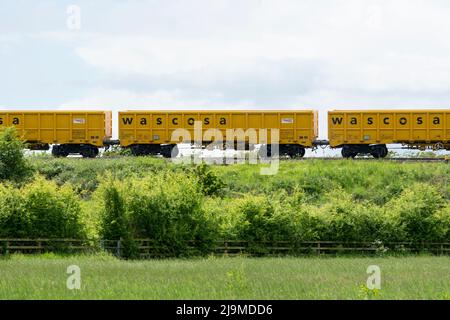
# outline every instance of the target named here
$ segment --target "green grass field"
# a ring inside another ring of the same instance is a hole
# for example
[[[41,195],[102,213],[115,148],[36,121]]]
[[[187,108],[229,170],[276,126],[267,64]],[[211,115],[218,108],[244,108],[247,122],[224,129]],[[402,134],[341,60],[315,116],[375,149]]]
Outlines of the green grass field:
[[[31,256],[15,255],[0,260],[0,299],[367,299],[450,299],[450,257],[411,256],[407,257],[337,257],[321,258],[317,257],[299,258],[218,258],[214,257],[199,259],[180,260],[123,261],[109,256],[78,256],[64,257],[51,255]],[[364,290],[368,275],[366,272],[368,265],[378,265],[381,270],[381,290],[375,294]],[[81,269],[81,290],[69,290],[66,286],[68,265],[78,265]]]

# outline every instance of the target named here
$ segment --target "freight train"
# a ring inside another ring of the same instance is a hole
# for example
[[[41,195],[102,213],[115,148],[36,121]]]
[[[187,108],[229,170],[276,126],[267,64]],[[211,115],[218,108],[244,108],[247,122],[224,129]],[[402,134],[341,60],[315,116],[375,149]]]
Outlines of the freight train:
[[[417,149],[450,150],[450,110],[336,110],[328,112],[328,141],[318,140],[318,112],[314,110],[265,111],[232,111],[228,110],[206,111],[119,111],[118,116],[118,140],[112,140],[112,111],[0,111],[0,129],[13,125],[31,150],[49,150],[51,146],[53,156],[65,157],[71,154],[80,154],[88,159],[99,155],[99,148],[108,147],[115,144],[130,149],[133,155],[155,155],[160,154],[166,158],[177,154],[177,144],[195,141],[203,145],[220,142],[235,147],[242,142],[246,148],[252,148],[256,138],[262,146],[260,152],[265,155],[272,155],[276,153],[292,157],[304,157],[306,148],[315,148],[319,145],[328,145],[332,148],[342,148],[342,157],[353,158],[360,154],[369,154],[376,158],[385,158],[388,153],[387,144],[401,144],[407,148]],[[277,129],[277,139],[273,139],[273,129]]]

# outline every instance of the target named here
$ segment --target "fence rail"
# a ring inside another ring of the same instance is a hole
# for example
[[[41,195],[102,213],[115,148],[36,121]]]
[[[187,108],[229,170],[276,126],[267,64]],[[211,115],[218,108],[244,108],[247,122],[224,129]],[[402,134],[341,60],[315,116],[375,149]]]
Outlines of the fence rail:
[[[450,255],[450,243],[428,243],[394,242],[383,243],[379,242],[350,242],[328,241],[307,241],[301,242],[279,241],[261,241],[255,242],[240,240],[220,240],[206,245],[198,241],[191,240],[179,244],[184,255],[208,254],[225,255],[299,255],[303,254],[310,255],[356,253],[364,254],[391,252],[417,253],[424,252],[435,254]],[[31,254],[50,252],[83,253],[89,253],[105,251],[121,257],[128,243],[121,240],[52,239],[0,239],[0,254],[20,253]],[[134,239],[133,242],[141,258],[168,257],[180,255],[180,251],[174,250],[173,245],[167,246],[150,239]]]

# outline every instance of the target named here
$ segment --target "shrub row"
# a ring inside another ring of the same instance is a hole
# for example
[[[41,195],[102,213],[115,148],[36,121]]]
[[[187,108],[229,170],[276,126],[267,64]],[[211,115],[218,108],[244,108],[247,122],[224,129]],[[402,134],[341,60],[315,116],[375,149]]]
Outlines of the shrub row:
[[[195,240],[197,249],[201,252],[209,251],[214,240],[227,239],[243,240],[255,245],[262,242],[287,241],[294,243],[309,241],[376,242],[410,242],[417,243],[450,241],[450,209],[447,202],[434,186],[418,183],[402,191],[398,197],[392,199],[383,206],[379,206],[370,202],[359,202],[354,200],[351,195],[339,188],[329,193],[322,205],[312,205],[308,203],[308,195],[304,190],[296,188],[292,193],[281,192],[273,196],[261,195],[245,195],[239,198],[204,197],[200,185],[194,178],[178,173],[164,173],[144,178],[133,178],[126,181],[110,180],[104,181],[100,190],[103,201],[103,208],[101,236],[108,238],[152,238],[158,244],[176,255],[185,253],[187,245],[186,240]]]
[[[267,241],[289,241],[293,243],[307,241],[380,242],[450,242],[450,208],[447,201],[435,187],[420,183],[411,186],[382,206],[366,201],[355,201],[350,194],[339,188],[327,194],[326,201],[319,205],[313,205],[308,202],[308,193],[298,187],[291,192],[280,192],[273,196],[248,194],[238,198],[205,197],[202,185],[194,176],[179,172],[166,171],[142,177],[136,177],[120,180],[110,175],[104,178],[90,203],[95,205],[88,208],[72,188],[66,185],[59,187],[53,182],[38,177],[35,181],[18,188],[8,184],[0,184],[0,238],[86,238],[86,230],[94,226],[94,233],[104,239],[115,240],[122,239],[126,242],[125,255],[132,256],[137,253],[132,239],[147,238],[154,240],[156,246],[174,255],[182,255],[188,252],[187,247],[193,246],[199,253],[208,252],[214,244],[214,240],[232,239],[248,241],[255,244]],[[88,210],[101,213],[89,217],[94,223],[86,219]]]
[[[379,206],[370,202],[360,202],[353,200],[351,195],[340,189],[336,189],[328,194],[325,202],[321,205],[312,205],[305,202],[305,193],[298,189],[290,195],[282,193],[275,197],[259,196],[245,196],[237,201],[228,203],[223,200],[215,200],[209,203],[209,210],[216,213],[220,233],[226,237],[251,241],[266,241],[287,240],[292,242],[305,241],[315,241],[372,242],[376,241],[389,242],[414,242],[412,243],[450,241],[450,208],[447,202],[434,186],[418,183],[406,189],[397,197],[391,200],[383,206]]]
[[[81,238],[85,237],[84,227],[82,222],[80,200],[70,187],[66,186],[61,187],[57,187],[55,183],[47,181],[42,178],[38,178],[33,182],[22,187],[18,188],[8,184],[0,184],[0,238],[7,238]]]

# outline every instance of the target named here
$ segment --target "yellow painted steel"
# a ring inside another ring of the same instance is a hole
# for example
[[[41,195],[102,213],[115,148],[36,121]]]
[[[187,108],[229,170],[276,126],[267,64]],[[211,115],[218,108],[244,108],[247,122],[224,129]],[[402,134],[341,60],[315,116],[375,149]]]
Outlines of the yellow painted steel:
[[[253,128],[259,136],[259,129],[279,129],[280,144],[298,144],[307,147],[311,147],[318,134],[318,116],[317,111],[308,110],[304,111],[294,110],[290,111],[129,111],[119,112],[119,137],[121,145],[126,147],[135,144],[158,144],[179,143],[188,139],[173,139],[173,132],[178,129],[185,129],[194,141],[194,125],[196,121],[201,123],[202,135],[202,141],[219,140],[216,138],[211,139],[204,135],[208,129],[218,129],[226,140],[227,129],[241,129],[245,131]],[[268,141],[271,142],[270,130],[268,130]]]
[[[450,144],[450,109],[444,110],[337,110],[328,112],[328,136],[331,147],[336,147],[348,144],[381,144],[400,143],[415,146],[428,146],[440,143],[444,146]]]
[[[105,140],[111,138],[112,132],[112,111],[12,111],[4,110],[0,112],[0,129],[12,126],[16,127],[21,138],[25,141],[31,144],[90,144],[99,147],[103,146]]]

